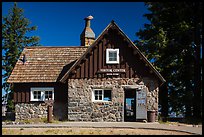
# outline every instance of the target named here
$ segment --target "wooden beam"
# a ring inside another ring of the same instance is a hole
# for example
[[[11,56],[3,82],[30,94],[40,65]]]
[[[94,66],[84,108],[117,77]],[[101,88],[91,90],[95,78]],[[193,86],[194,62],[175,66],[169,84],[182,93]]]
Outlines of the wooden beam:
[[[92,48],[93,50],[97,49],[97,46],[95,46]]]
[[[83,58],[81,61],[81,63],[84,63],[86,60],[86,58]]]
[[[135,50],[133,53],[135,55],[139,53]]]
[[[74,74],[76,73],[76,70],[74,70],[72,71],[70,72]],[[76,68],[75,67],[75,69],[76,69]]]
[[[89,56],[88,52],[86,55],[86,61]]]

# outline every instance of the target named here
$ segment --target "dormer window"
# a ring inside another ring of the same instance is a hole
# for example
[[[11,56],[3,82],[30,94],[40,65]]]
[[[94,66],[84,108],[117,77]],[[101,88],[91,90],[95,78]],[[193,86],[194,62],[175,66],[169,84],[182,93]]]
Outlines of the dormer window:
[[[119,64],[119,49],[106,49],[106,63],[109,64]]]

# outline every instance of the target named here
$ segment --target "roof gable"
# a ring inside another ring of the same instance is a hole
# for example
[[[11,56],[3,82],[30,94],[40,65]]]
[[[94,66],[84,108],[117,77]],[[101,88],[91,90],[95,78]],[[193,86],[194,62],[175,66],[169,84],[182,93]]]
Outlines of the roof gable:
[[[140,57],[140,58],[149,68],[157,77],[162,83],[166,81],[164,79],[161,75],[153,66],[141,52],[134,44],[124,33],[118,26],[114,21],[111,21],[111,22],[102,32],[98,37],[94,43],[88,48],[86,52],[84,52],[81,56],[70,68],[60,80],[60,82],[65,82],[65,81],[69,76],[70,73],[76,70],[77,67],[81,65],[79,64],[84,61],[88,55],[89,54],[96,48],[97,48],[97,44],[101,41],[103,37],[109,33],[109,30],[113,30],[117,31],[118,34],[121,35],[121,36],[123,40],[124,41],[128,43],[128,47],[133,49],[134,50],[134,54],[138,54]]]

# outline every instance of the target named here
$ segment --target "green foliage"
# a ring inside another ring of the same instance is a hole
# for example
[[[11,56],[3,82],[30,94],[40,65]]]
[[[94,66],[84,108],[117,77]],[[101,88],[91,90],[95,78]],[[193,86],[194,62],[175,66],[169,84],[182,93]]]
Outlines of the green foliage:
[[[195,48],[192,44],[193,40],[195,42],[196,37],[194,34],[199,31],[202,23],[202,12],[201,3],[181,2],[164,2],[166,3],[158,2],[147,2],[146,5],[151,13],[143,15],[152,23],[148,24],[144,24],[144,28],[135,34],[140,38],[135,43],[138,47],[146,56],[150,60],[154,60],[153,64],[156,68],[163,76],[166,79],[168,88],[168,99],[170,107],[169,111],[172,112],[182,113],[186,115],[185,117],[192,116],[193,99],[195,91],[193,92],[195,88],[194,85],[196,84],[195,77]],[[199,48],[200,43],[196,43],[198,48]],[[164,98],[162,95],[160,98]]]
[[[7,81],[22,51],[26,46],[39,46],[38,41],[39,43],[39,37],[35,36],[28,36],[27,33],[35,30],[38,28],[35,26],[29,27],[30,25],[30,21],[26,18],[23,15],[23,9],[17,7],[17,3],[14,3],[14,7],[13,7],[9,10],[9,14],[5,17],[2,17],[2,73],[2,78],[3,78],[5,82],[3,82],[2,86],[7,93],[10,91],[13,92],[13,90],[11,86]],[[9,103],[8,110],[13,110],[12,96],[11,95],[8,102]]]
[[[14,112],[14,108],[15,109],[13,100],[8,100],[7,105],[7,109],[8,107],[7,111],[10,112]]]

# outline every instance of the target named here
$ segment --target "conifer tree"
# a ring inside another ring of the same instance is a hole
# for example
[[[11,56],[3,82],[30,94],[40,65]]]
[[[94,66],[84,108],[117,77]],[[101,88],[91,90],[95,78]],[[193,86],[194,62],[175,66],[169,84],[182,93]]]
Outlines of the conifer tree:
[[[201,118],[201,104],[202,106],[201,98],[200,77],[201,73],[200,68],[200,64],[201,60],[200,55],[200,48],[201,42],[200,37],[202,29],[202,2],[164,2],[166,3],[158,2],[147,2],[146,5],[150,13],[144,15],[150,22],[150,24],[145,24],[144,29],[135,34],[139,36],[139,40],[135,41],[136,45],[141,49],[148,59],[153,61],[153,63],[157,70],[159,70],[167,82],[160,92],[160,103],[162,107],[162,113],[164,117],[168,117],[168,111],[170,111],[184,114],[186,118],[194,116],[194,118]]]
[[[24,12],[22,8],[17,7],[17,3],[15,2],[13,7],[10,9],[8,14],[6,17],[2,17],[2,75],[3,81],[4,81],[2,86],[8,95],[9,92],[8,103],[8,109],[12,111],[14,107],[12,102],[13,96],[13,90],[12,86],[8,83],[7,84],[7,80],[11,73],[24,47],[31,46],[39,46],[39,37],[35,36],[28,36],[27,32],[28,33],[37,29],[37,27],[35,26],[30,27],[30,21],[26,18],[25,18],[23,14]]]

